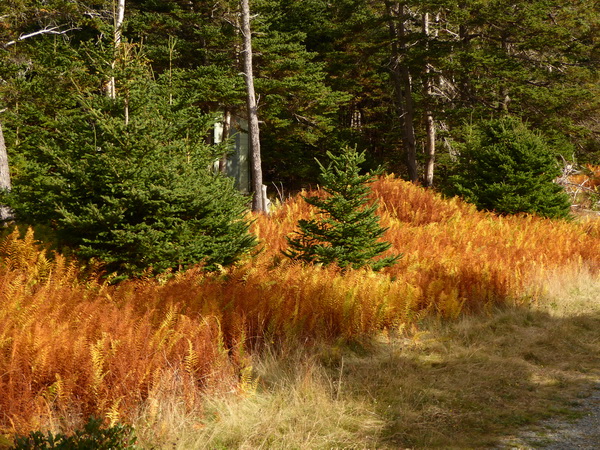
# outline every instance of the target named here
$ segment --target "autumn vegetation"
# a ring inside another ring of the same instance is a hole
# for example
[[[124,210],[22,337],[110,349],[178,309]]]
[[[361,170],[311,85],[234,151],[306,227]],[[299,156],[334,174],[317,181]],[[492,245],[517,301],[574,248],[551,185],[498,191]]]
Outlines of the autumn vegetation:
[[[252,372],[256,356],[267,348],[292,349],[321,342],[355,342],[385,334],[398,335],[413,330],[426,318],[456,318],[475,311],[486,312],[502,305],[525,306],[536,302],[544,292],[543,274],[564,270],[598,271],[600,267],[600,223],[542,219],[534,216],[495,216],[455,199],[450,200],[389,175],[373,182],[372,196],[378,199],[381,225],[388,228],[384,238],[392,244],[388,251],[405,255],[397,263],[378,272],[347,269],[343,274],[338,267],[300,264],[284,257],[281,252],[300,218],[310,218],[315,211],[299,197],[290,198],[270,215],[253,216],[252,230],[260,240],[260,250],[235,265],[208,273],[200,267],[162,277],[133,279],[112,286],[97,270],[81,267],[61,255],[44,250],[35,240],[32,229],[21,234],[16,230],[4,237],[0,248],[0,426],[3,434],[23,433],[42,428],[73,429],[91,415],[103,417],[110,423],[130,422],[144,412],[149,427],[158,426],[151,419],[161,405],[176,398],[179,405],[202,420],[207,398],[224,392],[246,395],[255,391],[260,382]]]
[[[586,385],[600,385],[600,304],[600,165],[599,7],[590,0],[460,0],[187,0],[8,0],[0,3],[0,448],[43,448],[42,442],[72,446],[166,448],[497,448],[502,435],[556,413],[565,413]]]

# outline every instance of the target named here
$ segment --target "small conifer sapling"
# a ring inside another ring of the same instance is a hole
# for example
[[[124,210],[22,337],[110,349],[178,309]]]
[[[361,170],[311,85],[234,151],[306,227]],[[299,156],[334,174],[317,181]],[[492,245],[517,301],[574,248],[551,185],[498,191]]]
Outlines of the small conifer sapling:
[[[460,153],[454,175],[449,178],[451,185],[447,192],[452,195],[457,195],[474,204],[480,209],[494,211],[499,214],[527,213],[552,218],[568,218],[570,214],[570,201],[563,188],[553,181],[561,174],[556,158],[557,152],[553,145],[539,133],[530,129],[519,118],[505,117],[480,122],[470,130],[464,150]]]
[[[301,219],[298,223],[299,230],[295,232],[295,236],[286,238],[290,247],[283,253],[290,258],[302,261],[327,265],[334,263],[343,268],[354,268],[369,267],[376,271],[395,263],[402,255],[396,255],[375,259],[382,253],[389,249],[392,244],[379,240],[387,229],[379,226],[379,218],[376,214],[377,202],[369,203],[370,183],[380,171],[360,175],[360,166],[365,160],[364,152],[360,153],[355,149],[347,147],[337,156],[329,152],[327,154],[331,161],[326,168],[317,160],[320,167],[322,188],[329,195],[325,198],[315,196],[303,197],[305,201],[318,209],[317,217],[310,220]]]

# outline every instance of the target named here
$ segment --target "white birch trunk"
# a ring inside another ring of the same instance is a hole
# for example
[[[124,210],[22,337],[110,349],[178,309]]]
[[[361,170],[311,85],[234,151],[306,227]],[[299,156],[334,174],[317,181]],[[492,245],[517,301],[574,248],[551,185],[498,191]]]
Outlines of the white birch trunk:
[[[230,141],[229,138],[231,127],[231,112],[227,109],[226,109],[223,116],[223,127],[222,134],[221,143],[227,143],[228,146]],[[219,172],[226,175],[227,169],[227,155],[226,153],[221,156],[219,163]]]
[[[116,55],[120,46],[122,38],[122,29],[124,20],[125,6],[125,0],[117,0],[117,8],[115,13],[114,24],[114,43],[115,55]],[[115,99],[116,97],[116,84],[114,76],[112,76],[107,85],[107,94],[110,98]],[[111,64],[111,68],[114,70],[116,63],[116,58]],[[126,109],[125,113],[127,118],[128,112]]]
[[[427,159],[424,176],[424,185],[430,188],[433,184],[435,159],[436,145],[436,127],[432,109],[429,104],[425,112],[426,140],[426,151]],[[427,60],[425,63],[425,95],[430,102],[433,98],[433,82],[431,78],[431,68]],[[429,13],[423,13],[423,32],[427,40],[430,34],[429,25]]]

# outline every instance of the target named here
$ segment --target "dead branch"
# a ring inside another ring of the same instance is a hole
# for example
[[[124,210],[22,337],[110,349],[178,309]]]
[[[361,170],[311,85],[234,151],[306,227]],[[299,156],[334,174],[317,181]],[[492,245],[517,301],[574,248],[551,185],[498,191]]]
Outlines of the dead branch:
[[[63,35],[71,31],[80,29],[75,27],[64,30],[59,30],[60,26],[56,26],[54,27],[48,27],[28,34],[24,34],[15,40],[7,42],[8,43],[3,44],[3,48],[6,48],[26,39],[40,35],[50,34],[51,35]]]

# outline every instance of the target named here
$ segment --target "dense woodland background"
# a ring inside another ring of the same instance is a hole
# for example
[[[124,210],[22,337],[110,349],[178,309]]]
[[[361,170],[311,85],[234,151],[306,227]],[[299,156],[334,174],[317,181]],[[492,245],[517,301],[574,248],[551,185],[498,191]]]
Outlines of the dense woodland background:
[[[205,169],[227,156],[228,143],[213,143],[213,128],[218,121],[226,128],[236,127],[236,117],[250,122],[252,191],[259,192],[264,183],[274,199],[319,184],[317,159],[348,146],[366,151],[367,168],[380,166],[408,180],[460,195],[482,208],[507,213],[522,211],[564,217],[566,198],[555,198],[557,190],[536,187],[540,176],[551,182],[564,167],[596,161],[600,152],[599,37],[600,9],[594,1],[538,0],[523,2],[501,0],[445,1],[294,0],[218,1],[10,1],[0,6],[0,119],[12,180],[2,159],[3,216],[11,211],[18,222],[50,229],[53,241],[77,249],[79,256],[99,258],[119,270],[138,274],[150,265],[159,271],[203,260],[210,265],[231,263],[253,243],[241,218],[247,203],[222,176]],[[521,185],[519,196],[542,192],[525,200],[495,201],[486,197],[506,196],[505,185]],[[498,147],[526,136],[527,143],[498,151]],[[498,118],[517,132],[495,129],[492,120]],[[254,195],[253,210],[265,210],[261,195]],[[480,151],[486,144],[496,156]],[[550,207],[530,206],[550,201]],[[490,192],[478,193],[487,184]]]
[[[389,170],[413,180],[423,179],[425,184],[442,184],[451,166],[451,154],[458,151],[463,125],[507,113],[519,117],[554,141],[568,160],[590,161],[599,154],[598,35],[600,9],[595,1],[538,0],[522,2],[500,0],[430,1],[308,0],[298,1],[256,0],[251,2],[255,81],[258,98],[265,181],[291,191],[316,183],[317,167],[313,158],[346,144],[357,144],[374,162],[385,162]],[[114,23],[117,5],[110,2],[48,1],[7,1],[2,4],[0,32],[3,128],[17,181],[25,159],[34,158],[52,133],[82,133],[73,116],[102,94],[114,77],[117,95],[110,107],[123,116],[126,102],[133,117],[147,104],[154,108],[165,102],[186,114],[171,120],[181,126],[184,121],[205,122],[206,128],[194,122],[190,139],[209,139],[207,128],[218,114],[246,115],[239,8],[238,1],[126,1],[121,46],[114,49]],[[434,179],[430,164],[435,145],[437,157]]]

